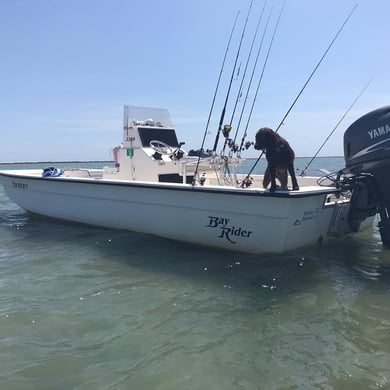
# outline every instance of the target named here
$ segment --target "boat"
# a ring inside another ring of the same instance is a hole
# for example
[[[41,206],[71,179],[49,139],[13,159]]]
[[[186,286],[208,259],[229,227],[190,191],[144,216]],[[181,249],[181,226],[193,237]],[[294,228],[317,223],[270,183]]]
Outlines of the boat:
[[[42,169],[0,170],[0,180],[8,197],[26,211],[52,218],[86,224],[145,233],[185,242],[235,251],[258,254],[289,251],[301,247],[321,243],[333,237],[341,237],[357,232],[376,215],[380,215],[380,231],[384,245],[390,246],[389,202],[390,198],[389,173],[390,155],[390,106],[373,111],[354,122],[345,132],[344,141],[346,167],[336,174],[319,177],[298,177],[299,190],[279,189],[273,192],[262,187],[263,174],[249,175],[239,170],[245,160],[240,153],[217,153],[204,150],[185,150],[178,138],[168,111],[164,109],[124,105],[124,111],[122,144],[114,148],[115,164],[99,169],[52,167]]]

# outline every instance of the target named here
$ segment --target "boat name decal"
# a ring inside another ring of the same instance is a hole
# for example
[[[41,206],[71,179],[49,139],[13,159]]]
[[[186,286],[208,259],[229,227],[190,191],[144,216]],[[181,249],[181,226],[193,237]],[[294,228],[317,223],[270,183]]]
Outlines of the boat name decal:
[[[19,182],[12,181],[12,188],[15,188],[27,190],[28,188],[28,184]]]
[[[368,133],[371,139],[385,135],[389,133],[390,133],[390,125],[388,124],[384,124],[386,125],[368,131]]]
[[[304,222],[306,221],[313,220],[317,219],[319,213],[319,209],[317,208],[314,210],[305,210],[301,219],[299,219],[295,220],[294,225],[299,225]]]
[[[244,229],[240,226],[231,226],[229,218],[225,218],[212,216],[208,216],[209,221],[206,227],[219,229],[220,231],[218,238],[223,238],[233,244],[236,244],[235,237],[249,238],[253,232]]]

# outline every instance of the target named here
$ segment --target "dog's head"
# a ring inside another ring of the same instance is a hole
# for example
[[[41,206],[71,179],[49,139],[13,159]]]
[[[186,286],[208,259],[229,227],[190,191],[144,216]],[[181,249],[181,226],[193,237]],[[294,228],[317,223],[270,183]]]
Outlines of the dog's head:
[[[275,146],[278,140],[277,132],[276,134],[272,129],[265,127],[260,129],[259,129],[255,137],[255,143],[254,148],[257,150],[266,150]]]

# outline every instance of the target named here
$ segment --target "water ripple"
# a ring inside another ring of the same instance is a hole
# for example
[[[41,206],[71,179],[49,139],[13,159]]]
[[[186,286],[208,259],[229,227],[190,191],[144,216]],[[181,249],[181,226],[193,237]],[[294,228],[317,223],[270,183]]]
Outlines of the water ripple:
[[[62,223],[30,215],[15,207],[0,190],[0,320],[1,358],[0,381],[5,388],[88,388],[123,389],[133,388],[186,389],[284,389],[369,389],[389,387],[390,379],[390,251],[383,248],[376,229],[354,238],[276,255],[246,255],[182,244],[141,234]]]

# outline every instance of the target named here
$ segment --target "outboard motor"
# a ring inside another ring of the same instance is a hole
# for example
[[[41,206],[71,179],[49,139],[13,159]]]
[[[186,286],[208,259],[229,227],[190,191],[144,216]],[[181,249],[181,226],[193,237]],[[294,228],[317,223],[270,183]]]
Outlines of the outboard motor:
[[[349,186],[352,192],[350,213],[348,218],[350,226],[357,228],[366,217],[380,213],[379,229],[384,246],[390,248],[390,105],[368,113],[357,120],[347,129],[344,135],[344,153],[346,168],[341,171],[348,176],[340,184],[342,188]]]

